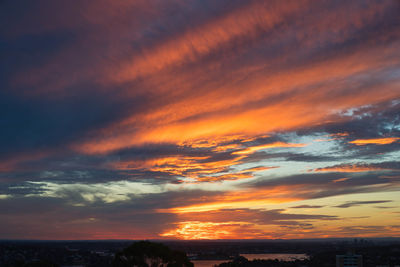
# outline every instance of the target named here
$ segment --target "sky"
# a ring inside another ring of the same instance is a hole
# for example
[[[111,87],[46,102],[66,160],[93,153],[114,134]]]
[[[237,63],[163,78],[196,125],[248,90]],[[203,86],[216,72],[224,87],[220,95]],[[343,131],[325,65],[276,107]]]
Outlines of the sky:
[[[293,239],[339,237],[400,237],[400,2],[396,0],[313,1],[299,0],[278,1],[200,0],[35,0],[2,0],[0,8],[0,239]]]

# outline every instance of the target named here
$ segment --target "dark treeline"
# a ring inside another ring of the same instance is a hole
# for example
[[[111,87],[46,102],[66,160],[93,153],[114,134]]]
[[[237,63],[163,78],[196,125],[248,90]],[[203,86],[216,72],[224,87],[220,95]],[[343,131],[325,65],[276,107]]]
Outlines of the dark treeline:
[[[260,266],[285,267],[299,266],[306,267],[331,267],[335,266],[336,255],[344,254],[351,250],[363,256],[364,267],[375,267],[379,265],[386,265],[391,266],[400,265],[400,240],[349,240],[343,241],[321,240],[312,242],[296,241],[182,241],[167,241],[162,244],[155,242],[107,241],[0,241],[0,267],[57,267],[68,266],[107,267],[114,266],[118,267],[133,266],[149,267],[160,266],[169,267],[192,266],[189,259],[214,259],[226,261],[218,267],[230,267],[237,266],[256,267]],[[238,255],[248,253],[254,254],[261,253],[303,253],[309,255],[309,259],[286,262],[275,260],[256,260],[250,261]]]

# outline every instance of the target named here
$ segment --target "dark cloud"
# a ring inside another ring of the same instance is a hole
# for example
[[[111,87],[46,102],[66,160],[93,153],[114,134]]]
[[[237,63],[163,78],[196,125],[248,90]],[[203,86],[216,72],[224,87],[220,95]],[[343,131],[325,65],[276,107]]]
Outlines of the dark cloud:
[[[345,164],[347,163],[330,166],[318,168],[313,170],[308,170],[310,171],[321,172],[359,172],[378,171],[382,171],[387,170],[392,171],[396,171],[400,170],[400,162],[396,162],[388,161],[389,162],[369,163],[363,163]]]
[[[318,155],[306,153],[286,152],[280,152],[278,153],[261,151],[260,152],[256,152],[247,156],[243,161],[246,162],[258,162],[264,160],[277,160],[281,159],[286,161],[307,162],[319,162],[334,161],[338,159],[336,156],[332,155]]]
[[[361,205],[376,204],[386,203],[393,202],[390,200],[377,200],[375,201],[352,201],[348,202],[338,205],[337,205],[333,207],[342,208],[347,208]]]
[[[324,207],[325,206],[315,205],[297,205],[299,206],[294,206],[289,208],[294,208],[305,209],[303,208],[310,209],[315,209]]]
[[[304,129],[297,132],[300,135],[307,135],[320,132],[332,134],[332,138],[336,138],[336,140],[340,145],[337,149],[336,153],[340,153],[343,159],[352,159],[356,158],[375,159],[376,155],[393,152],[400,150],[400,142],[395,142],[383,145],[373,144],[363,146],[359,146],[349,143],[354,140],[361,139],[369,139],[391,137],[400,137],[400,102],[397,100],[379,103],[380,104],[357,108],[348,112],[347,116],[352,119],[341,122],[334,122],[328,123],[309,129]],[[334,136],[345,132],[348,136]]]
[[[357,225],[359,226],[352,226],[340,227],[340,230],[338,230],[344,234],[351,236],[355,236],[381,233],[382,232],[386,232],[388,231],[390,227],[389,226],[371,225],[367,226],[361,225]]]
[[[216,222],[214,223],[229,221],[245,222],[249,222],[256,223],[262,225],[295,225],[304,224],[304,221],[325,220],[336,220],[340,219],[338,216],[314,214],[296,214],[286,213],[285,210],[279,209],[272,210],[254,209],[222,209],[215,211],[210,211],[202,213],[201,212],[200,221],[209,222]],[[194,214],[188,213],[189,214],[180,215],[180,219],[188,219]]]
[[[110,93],[99,93],[95,94],[82,90],[79,97],[75,96],[64,97],[61,102],[41,97],[15,97],[2,90],[0,100],[0,112],[8,115],[1,120],[1,128],[4,129],[1,133],[0,140],[2,148],[1,156],[3,160],[16,152],[33,152],[43,150],[56,151],[75,140],[86,138],[90,135],[90,131],[94,130],[110,123],[118,117],[124,114],[124,108],[128,103],[115,99],[115,95]],[[134,105],[139,108],[144,99],[144,96],[129,102],[129,105]],[[96,87],[98,86],[88,84],[87,87]]]
[[[400,186],[399,182],[394,179],[386,178],[382,178],[379,174],[375,173],[353,174],[347,179],[340,182],[335,182],[339,179],[343,178],[343,173],[311,173],[309,174],[302,174],[276,178],[277,179],[266,178],[260,178],[254,182],[249,182],[245,184],[251,188],[272,188],[282,186],[290,186],[298,188],[291,193],[291,195],[306,199],[320,198],[332,196],[344,195],[358,193],[393,191],[398,191]]]
[[[388,206],[374,206],[374,208],[383,209],[387,209],[396,208],[398,207]]]
[[[155,234],[163,229],[176,220],[176,216],[172,214],[155,213],[150,210],[140,209],[130,209],[127,213],[127,206],[123,207],[116,205],[94,206],[72,206],[64,199],[59,198],[29,197],[24,198],[8,199],[0,201],[1,219],[3,227],[0,235],[5,238],[14,238],[35,239],[39,238],[38,233],[41,233],[40,239],[64,239],[68,238],[79,239],[108,239],[113,236],[117,236],[129,238],[150,236],[157,238]],[[59,232],[61,227],[62,233]]]

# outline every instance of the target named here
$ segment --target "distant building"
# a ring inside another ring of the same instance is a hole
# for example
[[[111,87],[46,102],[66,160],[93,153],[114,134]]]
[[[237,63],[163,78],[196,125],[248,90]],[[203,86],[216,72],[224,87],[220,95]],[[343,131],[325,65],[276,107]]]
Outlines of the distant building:
[[[362,267],[362,255],[357,255],[353,253],[348,253],[344,255],[336,255],[336,267]]]

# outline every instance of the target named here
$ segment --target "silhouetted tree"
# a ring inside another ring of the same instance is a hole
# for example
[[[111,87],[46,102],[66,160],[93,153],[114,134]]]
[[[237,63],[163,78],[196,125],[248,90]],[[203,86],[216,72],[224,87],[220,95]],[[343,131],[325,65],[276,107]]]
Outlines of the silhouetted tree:
[[[3,264],[0,264],[1,267],[58,267],[58,265],[49,261],[45,260],[40,260],[30,261],[26,262],[22,260],[16,260],[11,262]]]
[[[184,252],[172,250],[170,248],[163,244],[146,241],[139,241],[124,249],[123,251],[116,254],[113,263],[114,267],[159,267],[193,267],[194,265],[189,260]]]
[[[39,260],[41,261],[36,261],[30,262],[25,264],[24,267],[55,267],[59,266],[55,264],[45,260]]]

